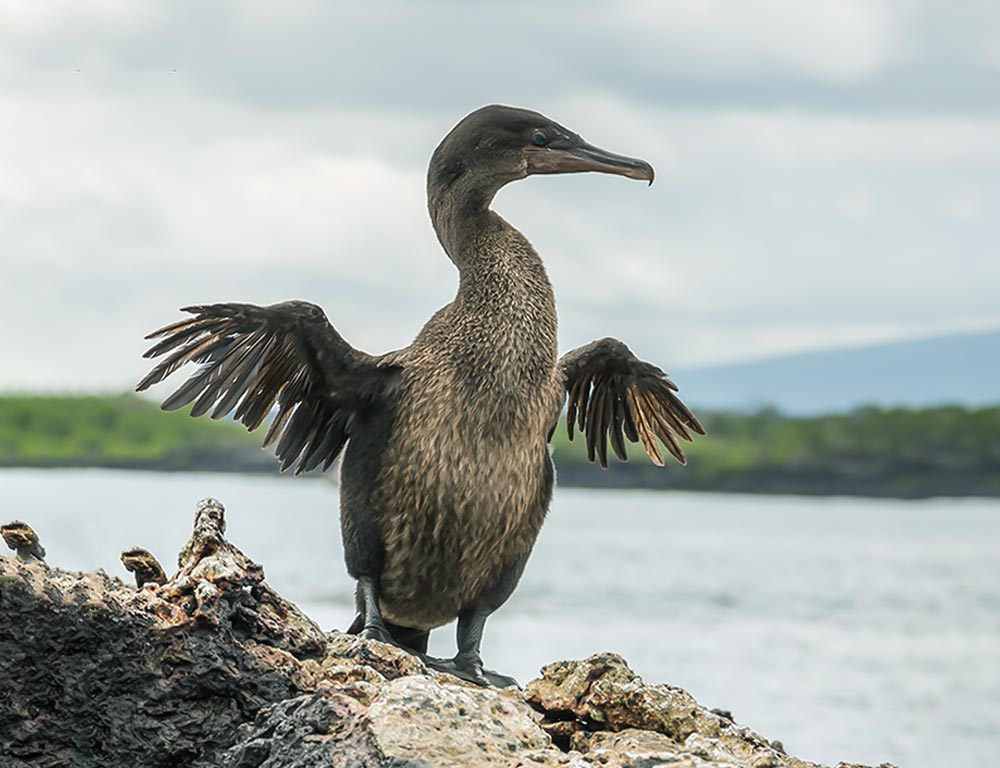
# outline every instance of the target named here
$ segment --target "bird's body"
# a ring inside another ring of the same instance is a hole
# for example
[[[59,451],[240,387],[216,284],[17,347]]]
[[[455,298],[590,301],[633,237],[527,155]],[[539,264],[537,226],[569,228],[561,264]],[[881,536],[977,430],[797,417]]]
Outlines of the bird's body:
[[[381,577],[381,603],[384,616],[393,623],[425,630],[449,622],[507,569],[527,556],[544,519],[553,486],[553,471],[546,440],[566,397],[558,366],[554,296],[540,259],[522,235],[497,217],[498,229],[488,235],[482,247],[507,257],[462,278],[457,298],[431,318],[412,345],[385,358],[401,368],[394,399],[406,405],[390,414],[373,484],[366,470],[373,448],[355,453],[349,445],[340,474],[348,502],[367,494],[368,513],[376,519],[385,552]]]
[[[525,237],[488,207],[503,185],[531,174],[594,170],[653,180],[649,164],[599,150],[537,112],[488,106],[461,120],[435,151],[428,174],[429,211],[439,240],[461,274],[457,297],[430,319],[410,346],[381,356],[371,356],[349,346],[314,305],[295,301],[264,308],[240,303],[190,307],[196,316],[150,335],[165,336],[146,356],[170,355],[139,384],[141,390],[188,362],[201,363],[200,371],[163,403],[168,411],[193,402],[192,415],[230,413],[254,430],[276,403],[279,409],[264,444],[274,442],[283,469],[297,464],[297,471],[329,466],[345,447],[341,471],[341,519],[347,569],[358,581],[358,617],[351,630],[423,653],[429,630],[458,618],[458,655],[451,660],[426,659],[433,666],[477,682],[504,685],[513,681],[483,669],[478,649],[486,618],[513,592],[547,513],[555,477],[547,444],[568,396],[570,438],[574,424],[586,432],[589,457],[606,466],[608,439],[620,460],[625,458],[625,439],[640,441],[655,463],[663,464],[657,439],[680,461],[684,461],[675,437],[703,431],[661,370],[635,358],[623,343],[607,338],[558,357],[555,298],[541,259]]]

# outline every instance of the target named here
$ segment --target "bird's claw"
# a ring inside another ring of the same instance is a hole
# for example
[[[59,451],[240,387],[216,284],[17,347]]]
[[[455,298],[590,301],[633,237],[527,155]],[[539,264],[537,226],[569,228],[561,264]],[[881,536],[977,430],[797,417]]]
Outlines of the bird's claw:
[[[483,669],[481,661],[467,659],[460,656],[450,659],[443,659],[424,655],[420,657],[425,665],[436,671],[446,673],[475,684],[485,687],[505,688],[511,686],[520,687],[516,679],[490,670]]]
[[[359,636],[367,640],[372,640],[399,647],[399,645],[390,634],[386,627],[375,625],[364,626]]]
[[[516,679],[512,677],[504,675],[492,670],[483,669],[482,674],[491,686],[501,689],[513,686],[521,691],[521,687]]]

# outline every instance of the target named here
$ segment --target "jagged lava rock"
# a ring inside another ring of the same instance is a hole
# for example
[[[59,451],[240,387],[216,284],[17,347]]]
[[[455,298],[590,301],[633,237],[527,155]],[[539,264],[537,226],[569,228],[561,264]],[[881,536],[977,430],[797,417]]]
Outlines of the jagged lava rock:
[[[250,768],[457,768],[461,767],[670,768],[813,768],[814,764],[789,757],[754,732],[704,708],[679,687],[645,684],[620,657],[609,653],[549,665],[524,691],[485,689],[427,669],[417,657],[394,647],[335,632],[326,635],[303,612],[269,588],[262,569],[225,538],[225,513],[220,503],[207,499],[198,505],[193,535],[180,554],[178,571],[162,585],[150,580],[137,589],[102,572],[78,573],[55,569],[36,557],[0,557],[0,764],[3,768],[136,766]]]

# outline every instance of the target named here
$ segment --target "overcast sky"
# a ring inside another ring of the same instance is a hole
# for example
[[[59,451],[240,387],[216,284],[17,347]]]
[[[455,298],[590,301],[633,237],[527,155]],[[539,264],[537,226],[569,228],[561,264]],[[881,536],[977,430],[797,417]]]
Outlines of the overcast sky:
[[[296,297],[318,302],[349,341],[373,354],[408,344],[428,315],[453,297],[457,276],[432,234],[423,200],[425,164],[440,138],[466,113],[489,102],[536,108],[602,147],[649,160],[658,172],[655,186],[595,175],[533,178],[504,189],[495,207],[530,238],[546,260],[558,297],[563,348],[612,334],[669,370],[791,351],[1000,326],[1000,3],[859,0],[817,3],[788,0],[561,3],[112,2],[0,0],[0,389],[125,389],[145,372],[143,333],[173,320],[183,304],[235,300],[265,303]]]

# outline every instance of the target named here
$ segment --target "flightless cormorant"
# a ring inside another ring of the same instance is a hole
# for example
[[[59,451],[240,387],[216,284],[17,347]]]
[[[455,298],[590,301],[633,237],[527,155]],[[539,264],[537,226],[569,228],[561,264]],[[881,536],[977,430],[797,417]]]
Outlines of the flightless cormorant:
[[[653,182],[650,164],[602,150],[536,111],[491,105],[471,113],[455,126],[432,154],[427,179],[428,210],[440,243],[461,274],[456,299],[433,315],[409,347],[375,357],[354,348],[339,335],[318,306],[297,300],[269,306],[229,303],[187,307],[193,315],[149,335],[161,339],[145,356],[169,355],[136,387],[143,391],[190,361],[201,367],[161,405],[166,411],[192,404],[191,416],[234,417],[253,431],[278,407],[263,444],[274,448],[282,470],[327,469],[342,451],[340,501],[346,568],[357,581],[358,616],[350,630],[367,638],[394,643],[421,655],[430,666],[481,684],[510,685],[516,681],[483,668],[479,645],[487,617],[505,602],[517,584],[549,506],[555,476],[547,444],[568,398],[567,428],[585,433],[589,458],[607,467],[608,441],[619,459],[626,460],[626,441],[641,442],[652,462],[663,465],[660,441],[678,462],[685,462],[678,440],[705,433],[661,369],[636,358],[624,343],[608,337],[558,356],[555,299],[540,256],[520,232],[489,208],[502,186],[530,175],[598,171]],[[458,654],[451,660],[426,657],[428,631],[456,618]]]

